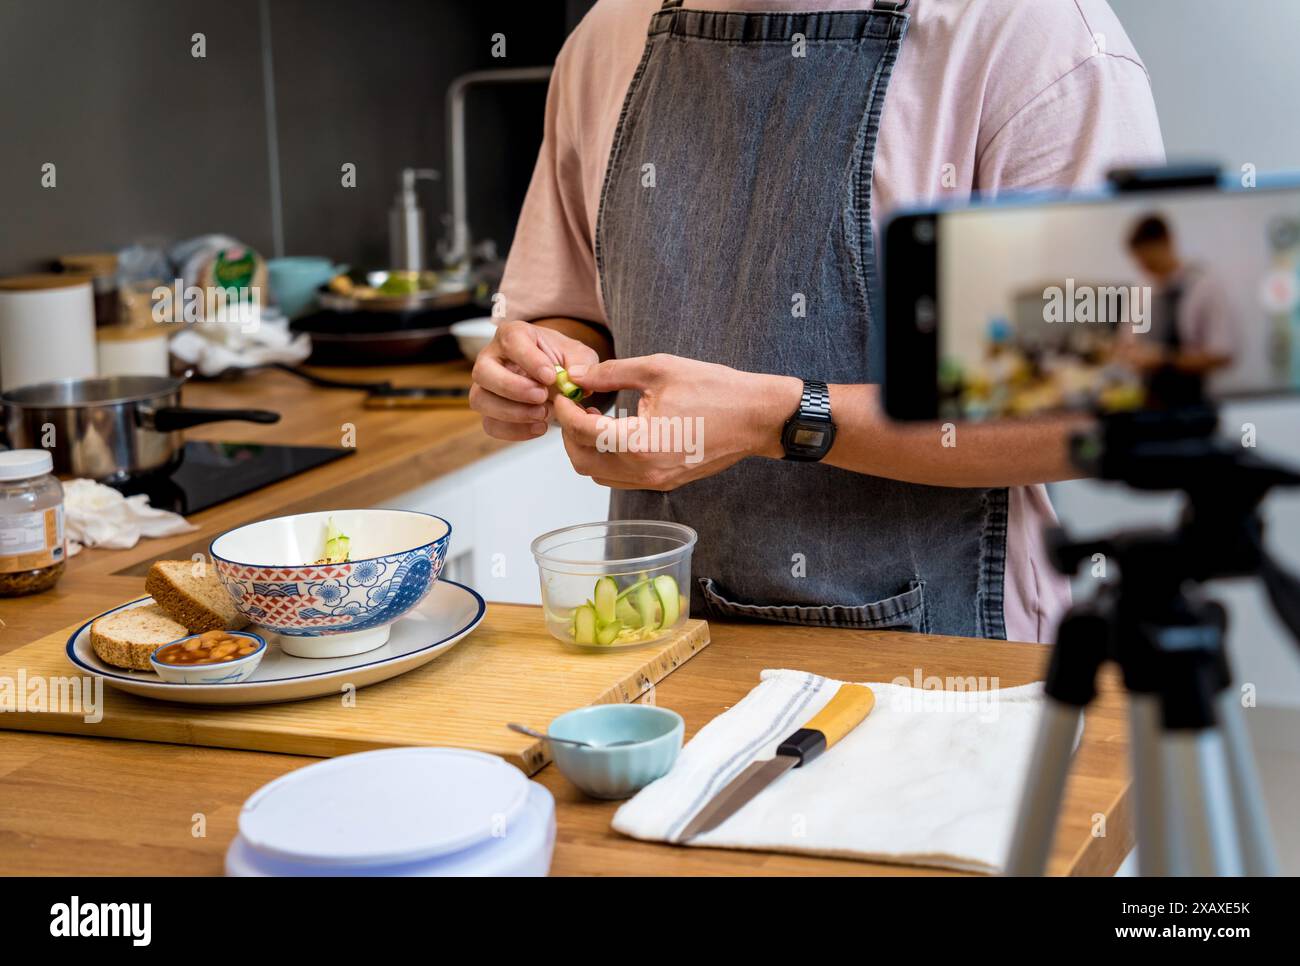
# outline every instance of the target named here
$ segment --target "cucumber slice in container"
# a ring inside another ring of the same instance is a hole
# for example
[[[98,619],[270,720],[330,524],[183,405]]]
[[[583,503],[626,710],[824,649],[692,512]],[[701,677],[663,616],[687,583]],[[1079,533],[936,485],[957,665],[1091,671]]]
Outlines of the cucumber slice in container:
[[[616,607],[618,592],[617,581],[611,576],[606,576],[598,579],[595,586],[593,595],[595,614],[599,626],[609,624],[616,620]]]
[[[664,629],[671,627],[676,623],[681,613],[681,596],[675,579],[667,574],[655,578],[653,582],[654,593],[661,608],[661,612],[658,627]]]
[[[615,619],[622,624],[624,628],[637,629],[643,625],[641,616],[629,599],[619,598],[615,606]]]
[[[588,605],[582,605],[575,610],[574,617],[573,637],[576,643],[583,644],[595,644],[597,637],[597,622],[595,609]]]
[[[647,579],[638,585],[632,596],[633,606],[640,616],[641,627],[651,629],[658,627],[657,603],[651,581]]]
[[[614,576],[603,576],[596,581],[591,599],[574,611],[572,622],[572,635],[575,642],[581,644],[607,646],[622,642],[653,639],[659,631],[674,626],[688,606],[674,578],[668,575],[652,577],[642,574],[638,580],[620,591]]]

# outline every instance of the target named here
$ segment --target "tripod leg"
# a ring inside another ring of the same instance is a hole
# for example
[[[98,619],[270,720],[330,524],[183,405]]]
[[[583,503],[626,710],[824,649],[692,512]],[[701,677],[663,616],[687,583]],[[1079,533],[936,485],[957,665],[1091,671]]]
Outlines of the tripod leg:
[[[1006,873],[1010,875],[1042,875],[1046,869],[1082,712],[1079,707],[1049,699],[1044,706],[1034,747],[1026,775],[1011,847],[1006,864]]]
[[[1217,703],[1218,716],[1225,741],[1235,814],[1238,822],[1239,843],[1246,876],[1275,876],[1280,874],[1276,859],[1276,851],[1267,814],[1261,797],[1258,771],[1237,694],[1233,688],[1226,688]]]
[[[1161,778],[1161,763],[1157,737],[1160,732],[1160,703],[1156,695],[1129,692],[1129,740],[1135,799],[1137,854],[1140,876],[1164,876],[1172,874],[1170,845],[1165,821],[1164,784]]]
[[[1166,798],[1169,804],[1171,854],[1179,861],[1172,874],[1200,876],[1239,876],[1244,873],[1233,807],[1232,781],[1223,735],[1216,727],[1165,732],[1161,752]]]

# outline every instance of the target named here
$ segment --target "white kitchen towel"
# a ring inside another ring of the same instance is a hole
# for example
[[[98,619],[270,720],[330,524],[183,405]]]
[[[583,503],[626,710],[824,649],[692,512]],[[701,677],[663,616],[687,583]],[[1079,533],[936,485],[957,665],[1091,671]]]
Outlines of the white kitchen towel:
[[[197,526],[191,524],[180,515],[150,506],[148,496],[140,494],[128,498],[115,489],[88,479],[76,479],[64,483],[64,505],[65,531],[69,544],[69,555],[76,555],[84,546],[123,549],[134,547],[141,537],[160,537],[198,530]]]
[[[814,762],[786,773],[717,828],[690,841],[689,845],[805,853],[991,872],[1000,871],[1007,855],[1022,785],[1043,703],[1041,684],[978,691],[979,681],[965,680],[948,686],[970,690],[930,690],[889,683],[871,683],[877,704],[862,724]],[[684,748],[670,773],[648,786],[617,810],[612,828],[640,840],[674,841],[701,807],[752,761],[773,756],[776,746],[829,702],[842,682],[794,670],[764,670],[760,682],[744,699],[706,725]]]
[[[248,308],[249,319],[227,322],[220,314],[216,320],[189,324],[172,338],[169,346],[171,354],[206,377],[219,376],[231,370],[255,368],[276,363],[297,364],[302,362],[312,353],[308,334],[292,332],[286,319],[275,310],[254,305]]]

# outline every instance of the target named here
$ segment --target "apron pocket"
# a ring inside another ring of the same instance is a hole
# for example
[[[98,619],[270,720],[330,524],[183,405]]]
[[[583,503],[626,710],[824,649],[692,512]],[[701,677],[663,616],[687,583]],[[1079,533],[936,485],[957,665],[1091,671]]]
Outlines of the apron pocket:
[[[928,633],[928,623],[924,594],[924,581],[915,578],[909,582],[909,589],[897,595],[874,602],[855,605],[787,605],[749,604],[733,602],[720,594],[711,578],[699,577],[698,585],[711,613],[716,616],[796,624],[869,629],[889,629]]]

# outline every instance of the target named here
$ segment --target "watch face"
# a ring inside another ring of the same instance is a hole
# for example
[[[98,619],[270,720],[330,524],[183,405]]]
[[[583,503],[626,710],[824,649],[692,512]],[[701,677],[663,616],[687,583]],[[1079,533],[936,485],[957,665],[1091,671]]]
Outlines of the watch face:
[[[835,432],[833,424],[824,421],[804,420],[795,419],[787,423],[783,435],[783,443],[788,459],[817,461],[824,457],[834,442]]]
[[[794,445],[803,448],[819,449],[824,445],[827,434],[824,430],[805,427],[800,426],[795,429],[792,441]]]

